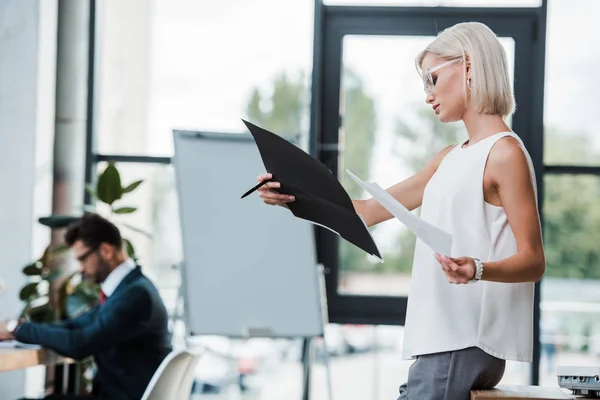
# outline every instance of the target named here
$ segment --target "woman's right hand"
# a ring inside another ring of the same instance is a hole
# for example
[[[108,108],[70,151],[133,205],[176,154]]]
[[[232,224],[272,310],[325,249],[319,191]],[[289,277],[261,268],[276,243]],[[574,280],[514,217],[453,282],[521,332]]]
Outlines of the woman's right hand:
[[[257,190],[259,195],[265,204],[277,206],[281,206],[287,208],[287,203],[295,200],[294,196],[287,195],[278,193],[272,190],[280,187],[280,183],[273,181],[266,183]],[[268,173],[257,176],[257,181],[261,182],[272,178],[272,174]]]

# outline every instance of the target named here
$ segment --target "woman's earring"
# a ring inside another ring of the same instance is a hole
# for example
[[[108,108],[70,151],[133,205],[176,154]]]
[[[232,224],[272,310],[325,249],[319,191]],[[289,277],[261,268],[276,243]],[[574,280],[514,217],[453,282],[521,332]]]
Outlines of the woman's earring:
[[[470,77],[467,81],[467,85],[469,89],[472,89],[471,83],[471,79]]]

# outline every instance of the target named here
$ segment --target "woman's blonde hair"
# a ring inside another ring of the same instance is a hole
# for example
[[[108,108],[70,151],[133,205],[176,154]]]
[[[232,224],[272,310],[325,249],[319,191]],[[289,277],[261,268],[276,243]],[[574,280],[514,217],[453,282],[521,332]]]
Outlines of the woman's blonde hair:
[[[431,53],[443,59],[451,60],[462,59],[465,66],[468,57],[471,69],[470,79],[471,99],[474,103],[478,112],[486,114],[500,115],[506,117],[512,114],[515,108],[514,98],[508,70],[508,64],[506,54],[504,49],[494,32],[484,24],[476,22],[464,22],[450,27],[439,33],[435,40],[417,55],[416,60],[417,69],[421,72],[423,60],[427,53]],[[463,77],[466,91],[466,67]]]

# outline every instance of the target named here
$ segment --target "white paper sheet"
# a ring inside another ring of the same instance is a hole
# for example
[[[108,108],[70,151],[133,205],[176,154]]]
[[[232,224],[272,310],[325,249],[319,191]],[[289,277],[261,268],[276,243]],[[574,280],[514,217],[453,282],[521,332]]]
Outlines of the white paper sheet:
[[[9,340],[5,341],[0,341],[0,349],[15,349],[22,348],[33,349],[37,349],[41,348],[41,346],[32,344],[28,344],[13,340]]]
[[[350,171],[346,170],[349,176],[361,187],[366,191],[395,217],[407,227],[420,239],[434,251],[442,255],[451,256],[452,236],[448,233],[421,219],[416,216],[407,209],[385,190],[375,182],[364,182]]]

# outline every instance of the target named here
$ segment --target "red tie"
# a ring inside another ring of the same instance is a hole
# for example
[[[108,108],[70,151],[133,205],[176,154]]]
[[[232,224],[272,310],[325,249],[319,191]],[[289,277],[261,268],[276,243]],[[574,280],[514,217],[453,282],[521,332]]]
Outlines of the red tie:
[[[104,292],[101,290],[99,294],[99,304],[102,305],[104,304],[106,300],[106,296]]]

